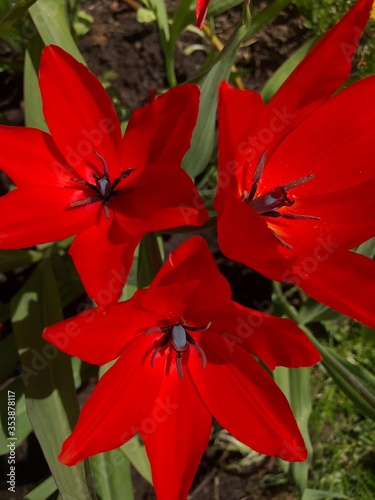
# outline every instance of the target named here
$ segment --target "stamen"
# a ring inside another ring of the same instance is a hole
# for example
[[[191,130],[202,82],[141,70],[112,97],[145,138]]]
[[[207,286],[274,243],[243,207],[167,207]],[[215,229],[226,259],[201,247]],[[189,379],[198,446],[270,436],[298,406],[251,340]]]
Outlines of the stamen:
[[[258,183],[259,182],[261,177],[264,170],[265,164],[265,159],[267,151],[267,150],[263,152],[258,161],[258,163],[254,173],[253,176],[252,182],[254,183]]]
[[[321,220],[321,218],[316,216],[312,216],[299,214],[285,213],[281,213],[283,214],[279,214],[282,218],[289,219],[293,219],[291,220],[298,219],[306,219]],[[264,213],[263,215],[265,215]]]
[[[73,208],[74,207],[81,206],[93,203],[99,201],[101,201],[101,197],[97,196],[94,197],[77,200],[71,203],[70,204],[69,206]]]
[[[253,183],[251,188],[250,193],[245,197],[245,193],[244,191],[244,196],[247,202],[248,201],[252,201],[254,197],[257,190],[258,184],[260,180],[262,174],[264,170],[265,164],[266,151],[264,152],[263,152],[258,161],[258,162],[257,166],[253,175],[252,181]]]
[[[284,241],[278,234],[276,231],[272,230],[272,231],[277,239],[282,245],[283,246],[288,249],[292,250],[293,248],[293,246]]]
[[[184,329],[190,331],[205,331],[211,326],[211,322],[210,320],[207,324],[207,325],[199,327],[194,327],[186,325],[183,326]]]
[[[283,186],[282,187],[287,191],[300,185],[311,180],[316,177],[316,174],[311,174],[309,175],[304,177],[286,184]]]
[[[182,356],[180,352],[178,352],[176,356],[176,362],[177,370],[178,374],[181,379],[184,378],[182,362]]]
[[[108,168],[107,164],[105,160],[98,152],[94,151],[92,152],[101,160],[104,170],[105,174],[109,175],[108,174]]]

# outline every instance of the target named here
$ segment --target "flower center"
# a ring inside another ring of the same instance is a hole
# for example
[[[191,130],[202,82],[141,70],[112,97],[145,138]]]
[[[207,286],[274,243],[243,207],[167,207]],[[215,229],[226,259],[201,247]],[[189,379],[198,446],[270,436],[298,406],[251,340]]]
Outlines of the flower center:
[[[256,197],[259,182],[265,166],[266,151],[260,157],[252,179],[252,186],[250,192],[243,190],[243,200],[255,210],[259,215],[273,218],[296,219],[309,219],[320,220],[319,217],[307,215],[284,212],[280,213],[279,209],[293,206],[296,198],[292,199],[289,196],[288,191],[309,181],[316,177],[314,173],[281,186],[277,186],[271,191],[263,195]],[[279,242],[287,248],[292,249],[293,247],[280,238],[277,233],[273,231]]]
[[[155,357],[165,347],[170,346],[176,353],[176,365],[178,374],[180,378],[183,378],[182,354],[190,348],[191,344],[198,351],[202,361],[202,367],[205,368],[207,361],[206,356],[202,348],[197,344],[193,338],[188,332],[200,332],[206,330],[210,327],[211,322],[204,326],[198,327],[187,326],[182,318],[179,323],[162,328],[154,327],[149,329],[146,334],[157,333],[163,332],[165,335],[161,337],[161,341],[154,351],[151,358],[151,366],[154,367]]]
[[[94,184],[81,179],[71,178],[72,181],[80,183],[94,191],[95,195],[91,197],[74,201],[70,205],[70,207],[75,207],[94,203],[99,201],[103,202],[103,208],[105,216],[109,219],[110,218],[109,209],[109,201],[111,197],[121,194],[127,194],[133,191],[133,188],[123,189],[116,189],[121,180],[127,178],[136,168],[131,168],[124,171],[111,183],[108,172],[108,167],[104,158],[99,153],[95,152],[94,153],[101,161],[103,167],[104,173],[100,176],[94,173],[92,175],[96,183]]]

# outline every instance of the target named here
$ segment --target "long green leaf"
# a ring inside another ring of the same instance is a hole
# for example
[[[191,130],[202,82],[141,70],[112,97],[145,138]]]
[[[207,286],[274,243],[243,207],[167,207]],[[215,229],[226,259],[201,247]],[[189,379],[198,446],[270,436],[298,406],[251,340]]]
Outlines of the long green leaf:
[[[225,46],[212,67],[208,70],[198,79],[201,91],[200,108],[197,123],[193,135],[190,148],[183,160],[182,166],[191,177],[195,177],[201,173],[205,168],[211,156],[214,144],[217,99],[218,87],[221,81],[228,79],[238,48],[249,30],[248,26],[244,25],[236,30]]]
[[[26,410],[25,396],[24,394],[23,383],[21,379],[16,379],[3,388],[0,393],[0,408],[1,418],[0,439],[0,455],[4,455],[9,453],[9,449],[7,445],[9,441],[7,441],[8,436],[6,422],[7,424],[7,412],[8,404],[7,406],[8,390],[16,394],[16,404],[15,408],[16,416],[16,435],[17,439],[15,442],[17,448],[27,437],[31,433],[32,429]]]
[[[304,462],[295,462],[291,463],[285,462],[283,466],[284,470],[288,471],[293,481],[298,487],[301,492],[307,487],[308,473],[311,460],[312,446],[309,433],[308,424],[312,409],[311,400],[310,373],[309,368],[291,369],[279,367],[274,372],[274,379],[288,399],[305,442],[306,447],[308,451],[308,459]],[[290,450],[285,449],[285,460],[294,457],[290,456]]]
[[[46,0],[38,0],[29,10],[31,16],[40,36],[43,41],[44,45],[54,44],[59,46],[69,53],[78,60],[84,63],[84,59],[77,46],[71,33],[67,14],[66,1]]]
[[[101,500],[112,500],[116,499],[133,500],[134,496],[133,493],[131,477],[131,470],[129,461],[119,449],[96,455],[90,458],[91,470],[95,488]]]
[[[259,31],[266,25],[270,23],[273,19],[277,17],[281,11],[287,7],[292,0],[275,0],[265,8],[265,9],[253,16],[253,20],[250,28],[245,36],[244,41],[246,41],[250,39]]]
[[[138,435],[136,435],[120,448],[121,452],[124,454],[134,467],[142,476],[145,479],[151,484],[153,484],[150,464],[145,449],[144,445]]]
[[[48,499],[55,491],[56,493],[57,488],[56,484],[52,476],[50,476],[38,485],[31,491],[25,496],[23,500],[43,500]]]
[[[38,266],[30,278],[11,302],[11,314],[14,333],[18,347],[22,368],[21,376],[24,382],[28,415],[60,492],[63,498],[93,498],[93,491],[86,468],[88,464],[82,463],[70,469],[58,462],[57,457],[60,451],[62,442],[68,437],[77,419],[79,411],[74,386],[70,358],[42,339],[43,328],[62,319],[62,312],[57,288],[50,261],[45,259]]]
[[[138,265],[138,284],[139,288],[148,287],[158,271],[159,271],[163,264],[163,256],[162,258],[163,251],[162,238],[152,233],[148,233],[143,238],[139,246]]]
[[[38,128],[44,131],[48,132],[48,128],[45,122],[42,110],[42,105],[38,81],[38,72],[41,52],[44,46],[42,40],[37,33],[29,42],[26,49],[24,67],[24,98],[25,122],[28,127]]]
[[[296,67],[302,60],[310,50],[312,46],[316,43],[317,38],[316,37],[308,41],[293,54],[276,70],[263,87],[261,94],[264,102],[268,102]]]

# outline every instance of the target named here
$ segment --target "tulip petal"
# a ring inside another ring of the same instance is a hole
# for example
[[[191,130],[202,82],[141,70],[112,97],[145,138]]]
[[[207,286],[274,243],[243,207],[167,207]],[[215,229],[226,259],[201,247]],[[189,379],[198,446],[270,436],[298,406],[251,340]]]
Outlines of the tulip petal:
[[[342,313],[351,317],[375,329],[375,317],[373,291],[373,285],[375,281],[375,262],[369,258],[353,252],[339,249],[335,250],[327,248],[321,255],[321,259],[314,262],[307,257],[301,257],[300,262],[293,267],[287,279],[301,288],[315,299]]]
[[[190,145],[191,136],[195,126],[198,113],[200,92],[198,86],[189,84],[175,87],[164,94],[156,98],[153,102],[134,112],[131,117],[123,139],[123,154],[122,169],[137,167],[140,171],[151,165],[160,163],[179,166]]]
[[[196,0],[196,22],[199,29],[202,29],[202,27],[206,18],[210,0]]]
[[[98,224],[94,225],[76,237],[69,251],[86,290],[95,303],[102,306],[118,301],[128,277],[133,260],[134,252],[142,237],[142,233],[128,235],[118,223],[115,212],[111,211],[109,220],[105,217],[104,212],[100,212]]]
[[[0,169],[6,173],[18,187],[26,187],[31,185],[64,187],[71,184],[71,177],[76,177],[77,175],[73,169],[68,165],[56,146],[51,136],[37,129],[23,127],[5,126],[0,126]]]
[[[338,245],[342,248],[352,248],[371,238],[375,233],[375,221],[373,215],[375,208],[375,180],[371,178],[368,182],[341,190],[298,199],[291,208],[285,208],[279,213],[297,214],[308,214],[321,219],[319,221],[312,219],[287,219],[279,218],[272,221],[272,228],[281,235],[285,234],[285,239],[297,248],[302,247],[306,249],[316,249],[319,243],[323,241]]]
[[[282,275],[289,270],[295,259],[295,254],[289,249],[284,247],[268,227],[265,218],[260,216],[243,201],[229,196],[222,195],[217,197],[214,204],[218,215],[218,240],[220,248],[227,257],[253,268],[272,279],[279,280]]]
[[[361,35],[369,19],[372,4],[372,0],[359,0],[338,23],[327,32],[291,74],[268,104],[267,109],[260,124],[260,129],[268,127],[275,134],[272,142],[265,145],[269,152],[305,118],[331,97],[348,78],[352,69],[351,61],[360,41]],[[279,121],[281,130],[272,130],[272,120],[276,117],[282,117]]]
[[[232,301],[232,303],[214,317],[210,329],[215,332],[219,332],[225,338],[229,350],[231,350],[231,345],[235,343],[259,358],[272,370],[277,366],[296,368],[315,365],[321,358],[320,354],[308,338],[305,333],[301,331],[293,321],[276,317],[246,308]]]
[[[264,111],[265,106],[259,93],[251,91],[244,91],[233,88],[225,82],[220,85],[218,110],[219,116],[219,130],[218,135],[219,141],[219,172],[217,184],[218,192],[222,190],[231,194],[231,195],[241,197],[243,188],[245,189],[243,178],[247,171],[248,163],[259,157],[260,153],[263,152],[263,147],[248,147],[258,130],[258,125]]]
[[[92,364],[103,365],[118,357],[126,346],[130,342],[138,335],[145,334],[152,327],[160,325],[164,326],[163,319],[159,314],[142,310],[141,303],[145,291],[139,289],[130,300],[112,305],[87,309],[79,315],[65,320],[46,328],[43,334],[44,338],[61,350],[72,356],[77,356],[81,359]]]
[[[98,205],[94,203],[75,208],[69,208],[70,203],[84,197],[82,191],[50,186],[33,186],[15,189],[4,196],[0,198],[0,211],[3,215],[0,222],[0,247],[4,249],[23,248],[64,239],[82,231],[94,223],[97,215]]]
[[[77,61],[69,54],[57,46],[49,45],[43,51],[40,64],[39,81],[43,104],[43,111],[49,130],[61,152],[72,167],[79,171],[82,177],[91,182],[92,169],[88,163],[92,162],[98,165],[98,158],[92,153],[95,151],[105,158],[111,178],[116,178],[120,172],[120,162],[122,143],[122,136],[119,121],[114,107],[108,95],[99,81],[85,66]]]
[[[291,190],[290,194],[298,199],[310,196],[342,190],[366,182],[373,177],[373,163],[372,159],[375,131],[372,118],[375,113],[375,99],[369,98],[375,94],[375,77],[368,77],[348,87],[324,104],[295,129],[290,134],[277,149],[266,164],[259,189],[259,194],[264,194],[277,186],[281,186],[306,176],[313,175],[312,179]]]
[[[199,396],[186,368],[184,378],[180,378],[176,372],[171,373],[163,378],[163,382],[156,403],[149,416],[149,422],[145,422],[141,433],[151,465],[154,486],[157,497],[166,500],[186,500],[190,488],[201,458],[207,447],[211,431],[212,418]]]
[[[134,189],[130,194],[113,198],[115,210],[121,214],[122,222],[128,231],[138,231],[148,232],[177,227],[184,225],[200,225],[208,219],[208,214],[194,184],[184,170],[178,166],[163,165],[159,163],[149,167],[137,176],[135,171],[129,179],[129,183],[124,187]]]
[[[281,458],[288,461],[305,461],[307,454],[303,440],[287,400],[268,373],[243,349],[235,343],[230,345],[230,350],[225,339],[219,335],[208,331],[200,334],[198,342],[207,356],[207,366],[203,368],[199,355],[191,350],[189,361],[189,368],[193,380],[201,397],[214,418],[235,437],[256,451]]]
[[[152,350],[153,342],[150,338],[144,337],[130,343],[126,350],[113,366],[107,371],[99,381],[94,391],[82,409],[78,422],[72,434],[64,443],[59,458],[60,462],[69,465],[74,465],[86,458],[96,454],[117,448],[126,442],[137,432],[142,429],[142,425],[154,406],[161,384],[164,371],[162,363],[156,362],[153,369],[148,355],[146,359],[146,352]]]
[[[154,279],[145,295],[143,303],[146,308],[157,311],[164,311],[167,317],[174,317],[177,322],[183,316],[186,322],[194,324],[200,323],[207,324],[210,319],[210,311],[216,311],[227,305],[231,298],[231,290],[228,283],[218,270],[213,257],[204,239],[198,236],[191,238],[170,254],[167,261]]]

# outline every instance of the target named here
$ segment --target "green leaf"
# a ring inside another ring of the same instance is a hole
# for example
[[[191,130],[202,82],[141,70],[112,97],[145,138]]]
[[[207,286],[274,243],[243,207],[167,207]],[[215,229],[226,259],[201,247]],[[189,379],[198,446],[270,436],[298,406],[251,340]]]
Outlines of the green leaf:
[[[18,354],[17,349],[13,335],[8,335],[0,340],[0,384],[3,384],[15,371],[19,362]]]
[[[26,126],[36,128],[48,132],[48,128],[45,122],[42,110],[42,106],[38,80],[38,74],[41,52],[44,46],[42,40],[37,33],[33,38],[31,38],[26,48],[24,68],[24,102],[25,120]]]
[[[280,12],[288,6],[291,0],[275,0],[265,8],[265,9],[253,16],[253,19],[249,30],[244,38],[244,42],[250,39],[259,31],[266,25],[272,22],[274,18],[278,16]]]
[[[40,36],[43,41],[44,45],[54,44],[59,46],[69,53],[78,60],[84,63],[84,59],[77,46],[71,33],[66,8],[66,1],[46,0],[39,0],[29,10],[31,16]]]
[[[30,265],[36,262],[40,261],[43,256],[43,253],[34,250],[2,250],[0,253],[0,272],[5,272],[13,270],[19,267],[26,266]]]
[[[344,318],[344,316],[336,311],[321,303],[316,301],[312,298],[308,298],[303,304],[298,313],[298,317],[297,319],[298,323],[305,324],[312,322],[331,321],[339,320]]]
[[[273,96],[292,72],[302,60],[310,50],[312,46],[316,43],[317,38],[316,37],[306,42],[306,43],[301,47],[292,55],[276,70],[263,87],[261,94],[264,102],[267,103]]]
[[[125,455],[134,467],[141,475],[141,476],[151,484],[153,484],[150,464],[145,449],[144,445],[138,435],[136,435],[132,438],[120,448],[121,452]]]
[[[182,165],[188,174],[193,178],[203,172],[209,161],[213,150],[214,144],[218,87],[221,81],[228,79],[238,49],[243,40],[246,37],[249,27],[244,25],[237,29],[228,41],[211,68],[197,79],[200,85],[201,93],[200,105],[198,118],[196,126],[194,130],[190,148],[183,160]]]
[[[23,500],[35,500],[48,499],[57,489],[56,484],[52,476],[50,476],[42,482],[26,495]]]
[[[144,235],[139,247],[138,264],[138,284],[139,288],[143,288],[148,287],[155,276],[162,266],[163,262],[162,253],[163,255],[163,243],[161,235],[157,237],[154,233],[148,233]]]
[[[317,348],[322,356],[322,363],[339,388],[355,403],[357,410],[361,412],[373,420],[375,420],[375,376],[371,374],[368,370],[358,365],[353,364],[338,354],[331,348],[323,346],[307,328],[300,325],[300,328],[306,333]]]
[[[154,22],[156,19],[155,13],[151,10],[146,8],[140,7],[136,12],[136,19],[138,23],[147,23]]]
[[[331,492],[327,491],[319,490],[315,490],[307,488],[308,489],[305,489],[301,498],[301,500],[317,500],[329,498],[336,499],[348,499],[349,497],[340,493]]]
[[[164,50],[170,38],[170,34],[168,21],[168,17],[166,7],[164,0],[147,0],[146,5],[148,4],[155,15],[163,48]]]
[[[120,499],[133,500],[134,496],[132,487],[130,463],[124,454],[118,449],[96,455],[90,458],[91,471],[96,491],[101,500],[107,500]]]
[[[79,411],[74,386],[70,358],[42,339],[43,328],[62,319],[62,312],[56,283],[50,261],[45,259],[38,266],[29,279],[11,302],[11,315],[14,333],[18,347],[22,369],[21,376],[25,385],[26,404],[28,415],[59,490],[63,497],[80,498],[93,498],[93,491],[88,472],[87,463],[83,463],[71,468],[65,466],[58,462],[57,458],[63,442],[71,432],[78,416]]]
[[[311,462],[312,446],[309,433],[308,424],[312,409],[311,398],[310,375],[310,369],[306,368],[292,369],[281,367],[277,367],[274,372],[274,379],[288,399],[302,435],[308,452],[308,459],[304,462],[284,462],[283,468],[287,471],[301,492],[305,490],[307,484],[309,467]],[[293,456],[288,456],[289,451],[286,446],[285,455],[285,461],[289,458],[293,458]]]
[[[216,16],[244,2],[242,1],[244,0],[210,0],[207,16],[207,18]]]
[[[371,238],[371,239],[358,246],[355,251],[360,254],[370,258],[373,259],[375,256],[375,238]]]
[[[4,16],[0,21],[0,36],[3,37],[9,35],[13,30],[15,26],[26,14],[28,10],[37,0],[18,0],[8,12]]]
[[[6,423],[7,423],[7,412],[8,406],[7,402],[8,398],[8,391],[12,391],[15,395],[16,401],[16,426],[15,437],[17,438],[16,447],[18,447],[27,437],[32,431],[32,427],[26,411],[26,405],[23,384],[22,380],[19,378],[14,380],[5,386],[0,392],[0,406],[1,422],[2,424],[0,430],[0,455],[10,454],[7,445],[9,443]]]

